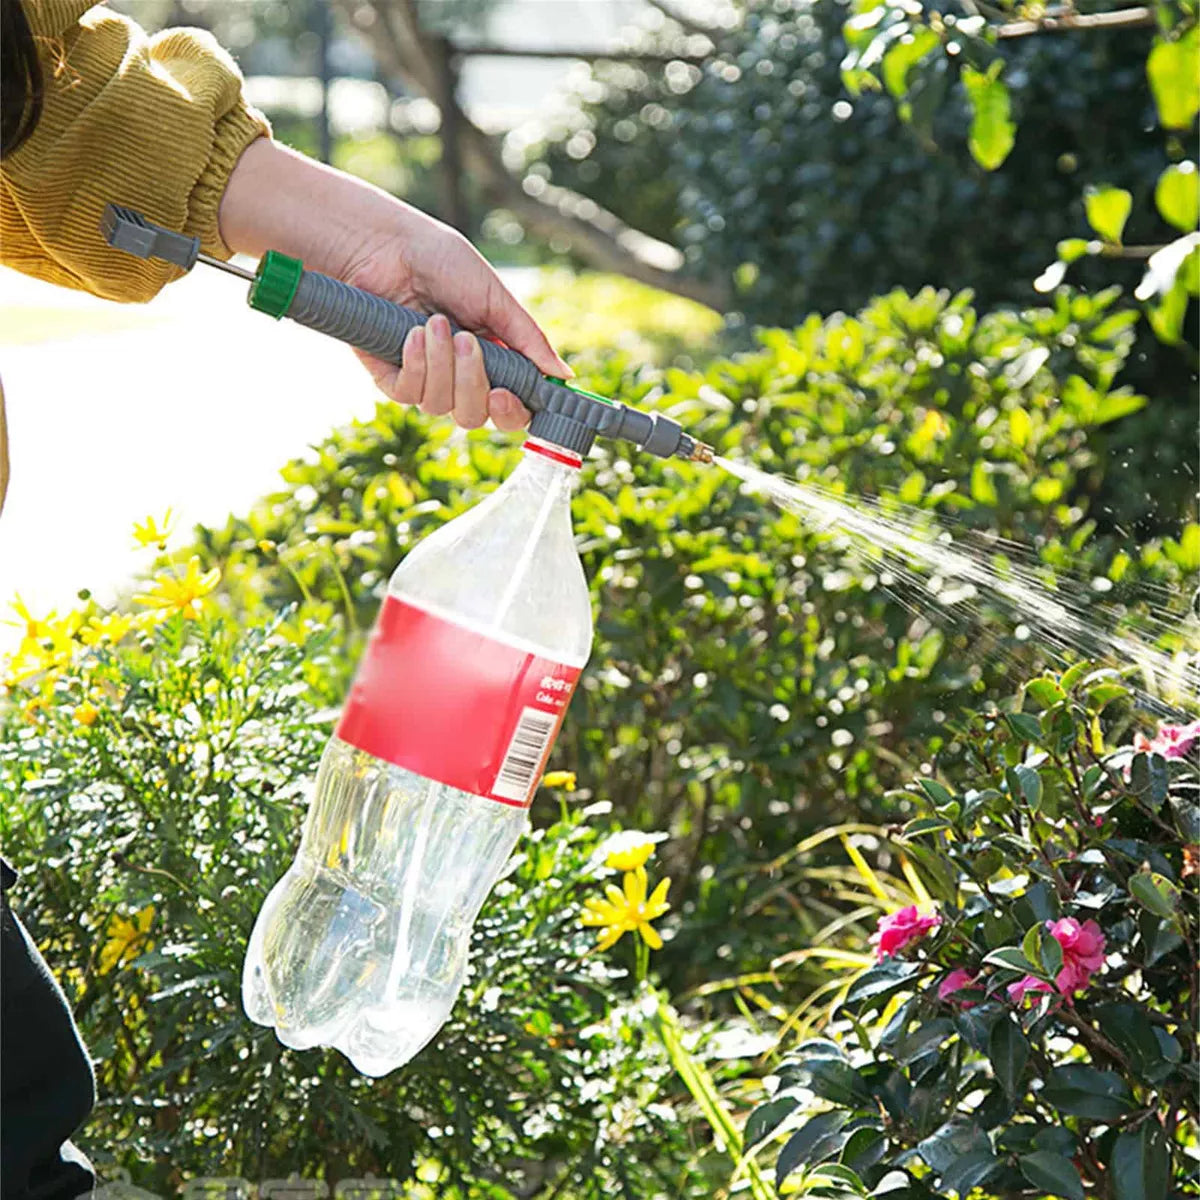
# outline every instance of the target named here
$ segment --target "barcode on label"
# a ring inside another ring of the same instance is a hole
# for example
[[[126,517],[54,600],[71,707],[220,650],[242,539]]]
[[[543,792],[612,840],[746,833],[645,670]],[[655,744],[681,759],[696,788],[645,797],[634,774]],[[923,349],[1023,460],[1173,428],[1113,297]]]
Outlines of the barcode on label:
[[[524,707],[492,789],[492,795],[498,798],[524,802],[527,798],[554,734],[558,720],[557,715],[531,707]]]

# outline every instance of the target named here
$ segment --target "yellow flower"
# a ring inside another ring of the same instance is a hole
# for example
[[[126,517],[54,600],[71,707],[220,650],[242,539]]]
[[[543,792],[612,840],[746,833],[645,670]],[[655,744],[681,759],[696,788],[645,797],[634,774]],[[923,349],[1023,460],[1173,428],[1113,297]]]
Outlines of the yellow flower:
[[[572,793],[576,788],[576,773],[568,771],[554,771],[546,774],[542,780],[542,786],[549,788],[558,788]]]
[[[148,905],[129,919],[114,914],[110,919],[107,927],[108,939],[100,951],[98,974],[103,975],[131,960],[152,947],[148,933],[155,911],[153,905]]]
[[[40,652],[42,642],[48,635],[48,621],[54,618],[53,612],[45,619],[35,618],[30,612],[27,606],[18,594],[12,602],[11,609],[18,617],[18,621],[10,621],[5,623],[22,629],[22,638],[14,657]]]
[[[93,647],[103,642],[115,645],[121,641],[136,624],[135,616],[112,611],[103,616],[93,615],[81,628],[79,638],[86,646]]]
[[[99,714],[97,709],[90,703],[86,701],[76,707],[74,713],[74,717],[75,721],[87,727],[92,726],[96,721]]]
[[[664,943],[650,922],[663,915],[671,906],[665,901],[670,879],[663,879],[647,899],[647,875],[643,866],[625,874],[623,890],[611,884],[606,887],[606,899],[591,898],[586,901],[580,920],[584,926],[599,926],[597,949],[606,950],[616,943],[626,932],[638,932],[647,946],[653,949],[660,949]]]
[[[220,572],[217,567],[201,575],[199,559],[193,555],[184,574],[163,572],[155,576],[151,591],[134,596],[135,601],[156,610],[163,617],[178,613],[193,619],[198,617],[200,601],[215,589],[220,579]]]
[[[604,862],[607,867],[622,871],[633,871],[644,866],[654,851],[655,840],[640,831],[631,830],[619,832],[608,839],[604,846],[605,854]]]
[[[10,686],[41,671],[51,671],[59,669],[70,662],[76,648],[75,635],[82,622],[81,614],[72,610],[61,619],[52,611],[44,617],[34,617],[18,595],[12,605],[12,610],[20,619],[6,623],[22,629],[22,636],[17,648],[5,661],[5,683]]]
[[[159,550],[164,550],[168,539],[173,529],[172,510],[168,508],[162,519],[161,525],[153,516],[147,516],[143,522],[134,524],[133,531],[136,542],[142,547],[156,545]]]

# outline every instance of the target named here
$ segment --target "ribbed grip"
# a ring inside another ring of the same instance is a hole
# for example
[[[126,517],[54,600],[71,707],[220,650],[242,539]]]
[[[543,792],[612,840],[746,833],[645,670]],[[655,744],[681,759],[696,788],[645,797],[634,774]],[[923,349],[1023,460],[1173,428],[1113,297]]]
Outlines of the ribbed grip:
[[[425,315],[318,273],[305,271],[286,315],[301,324],[329,335],[389,362],[400,364],[404,341],[412,329],[427,322]],[[486,373],[491,384],[514,392],[532,412],[544,408],[550,392],[540,372],[527,358],[517,352],[481,338],[479,342],[482,349]]]

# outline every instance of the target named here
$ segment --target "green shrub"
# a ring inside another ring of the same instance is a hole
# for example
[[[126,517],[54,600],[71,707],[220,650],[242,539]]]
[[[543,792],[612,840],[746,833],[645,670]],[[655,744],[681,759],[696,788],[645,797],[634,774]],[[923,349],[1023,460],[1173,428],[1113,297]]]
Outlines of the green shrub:
[[[1155,221],[1151,193],[1168,158],[1144,70],[1153,32],[1133,30],[1024,38],[1005,44],[1006,77],[1021,132],[1006,163],[992,174],[975,164],[967,150],[968,104],[957,84],[942,104],[935,87],[925,95],[935,117],[925,140],[901,119],[886,92],[848,93],[842,80],[843,24],[854,10],[841,0],[739,0],[740,19],[703,67],[599,65],[564,128],[544,146],[541,161],[554,182],[578,188],[634,224],[682,245],[693,268],[704,276],[741,280],[739,308],[755,321],[772,325],[797,320],[811,311],[849,310],[897,286],[912,290],[928,285],[973,289],[984,306],[1032,301],[1032,282],[1054,257],[1056,242],[1084,231],[1083,185],[1110,184],[1132,190],[1140,223],[1130,241],[1161,241],[1171,230]],[[1143,264],[1105,265],[1081,279],[1098,286],[1117,281],[1133,291]],[[589,133],[587,152],[567,135]]]
[[[1110,752],[1103,745],[1099,711],[1129,698],[1114,673],[1080,664],[1062,676],[1034,678],[1013,705],[964,720],[936,767],[904,792],[907,823],[877,840],[879,866],[908,855],[932,900],[882,919],[877,937],[879,964],[842,978],[841,997],[820,1034],[787,1051],[773,1068],[774,1094],[749,1115],[744,1140],[763,1156],[778,1143],[777,1183],[792,1178],[800,1191],[829,1196],[876,1195],[906,1200],[956,1194],[1129,1198],[1195,1194],[1199,1069],[1196,1046],[1197,960],[1197,846],[1200,812],[1195,756],[1185,746],[1200,738],[1200,723]]]
[[[989,600],[940,607],[929,592],[884,587],[878,563],[836,529],[815,529],[745,493],[716,469],[639,457],[632,466],[619,446],[597,448],[575,507],[576,530],[596,599],[598,642],[556,753],[626,821],[672,832],[669,864],[688,917],[659,962],[675,989],[703,981],[712,952],[732,964],[763,961],[765,943],[794,936],[790,912],[744,922],[754,870],[810,830],[848,818],[886,820],[892,807],[882,796],[946,741],[946,715],[985,694],[1003,695],[1014,675],[1044,654],[1013,626],[1023,615],[1010,609],[989,622]],[[1054,309],[979,317],[963,296],[926,292],[882,298],[860,314],[764,333],[760,350],[695,371],[632,372],[616,359],[584,380],[603,394],[668,410],[708,442],[777,474],[801,476],[843,494],[880,496],[885,512],[917,521],[938,514],[961,540],[976,532],[993,550],[1013,553],[1007,537],[1029,545],[1033,571],[1088,614],[1094,597],[1132,608],[1147,581],[1174,588],[1200,565],[1200,546],[1193,535],[1137,549],[1090,542],[1081,509],[1111,466],[1093,447],[1104,424],[1142,402],[1113,383],[1129,343],[1131,315],[1111,312],[1112,296],[1059,298]],[[222,530],[203,531],[199,550],[224,568],[230,606],[251,616],[313,596],[347,631],[333,688],[344,687],[394,566],[421,536],[461,511],[512,467],[517,451],[485,434],[466,437],[385,404],[372,421],[344,429],[284,472],[286,488]],[[1107,593],[1088,586],[1112,562]],[[1165,635],[1182,645],[1183,624]]]
[[[235,633],[225,622],[174,617],[150,629],[118,615],[108,625],[71,617],[42,624],[27,650],[41,665],[0,713],[0,829],[6,856],[25,873],[10,897],[63,985],[97,1066],[99,1101],[79,1140],[100,1164],[123,1165],[140,1185],[171,1195],[192,1175],[282,1178],[292,1172],[333,1183],[368,1173],[405,1181],[418,1169],[439,1197],[654,1196],[669,1179],[673,1194],[704,1200],[712,1191],[663,1084],[671,1069],[643,1009],[631,1003],[624,971],[587,951],[592,936],[578,924],[582,898],[605,872],[596,859],[596,811],[567,812],[542,795],[537,824],[482,914],[472,941],[472,977],[450,1021],[416,1061],[380,1081],[366,1080],[334,1051],[290,1052],[244,1016],[239,999],[242,957],[258,907],[295,852],[308,787],[329,729],[328,714],[313,711],[309,686],[332,674],[330,638],[295,618]]]
[[[1084,193],[1093,186],[1128,190],[1134,214],[1123,236],[1128,246],[1162,246],[1180,235],[1155,209],[1153,194],[1164,167],[1189,156],[1187,136],[1163,133],[1147,79],[1146,60],[1155,36],[1152,29],[1091,30],[1004,41],[1005,78],[1019,132],[1003,166],[986,172],[969,153],[970,106],[941,49],[911,74],[906,123],[886,89],[851,95],[841,76],[847,50],[842,26],[857,12],[885,13],[877,30],[920,22],[921,5],[852,5],[842,0],[737,0],[738,23],[717,38],[717,52],[699,68],[676,61],[661,66],[598,63],[563,125],[531,150],[531,169],[593,198],[630,222],[682,247],[692,272],[732,286],[734,320],[773,327],[798,322],[811,313],[850,312],[895,287],[971,289],[981,309],[1034,302],[1034,283],[1063,245],[1089,246]],[[1092,516],[1104,527],[1159,537],[1195,510],[1194,466],[1200,453],[1196,415],[1196,309],[1180,291],[1170,307],[1184,344],[1167,348],[1144,322],[1124,380],[1154,403],[1154,422],[1129,419],[1112,430],[1110,451],[1126,468],[1099,497]],[[1071,282],[1086,288],[1122,287],[1129,303],[1145,272],[1145,254],[1109,246],[1102,259],[1085,257],[1071,266]],[[929,19],[981,20],[973,3],[926,6]],[[1164,7],[1164,29],[1181,13],[1194,22],[1194,5]],[[1009,12],[1003,5],[986,16],[1002,23]],[[960,58],[974,57],[979,37]]]

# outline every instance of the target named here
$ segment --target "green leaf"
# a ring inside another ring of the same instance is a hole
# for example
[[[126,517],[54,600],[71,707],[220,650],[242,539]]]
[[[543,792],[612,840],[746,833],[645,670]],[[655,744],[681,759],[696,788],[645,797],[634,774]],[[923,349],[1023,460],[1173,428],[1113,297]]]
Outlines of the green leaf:
[[[976,460],[972,469],[970,484],[971,496],[977,503],[993,506],[997,504],[999,496],[991,479],[987,461],[981,458]]]
[[[1059,682],[1062,688],[1067,691],[1071,691],[1090,670],[1091,664],[1085,660],[1076,663],[1069,667],[1062,675]]]
[[[1029,1054],[1029,1042],[1013,1017],[1006,1015],[993,1026],[989,1039],[988,1056],[997,1080],[1008,1095],[1016,1097]]]
[[[1105,1005],[1097,1010],[1095,1015],[1102,1031],[1116,1046],[1127,1054],[1135,1072],[1150,1083],[1158,1084],[1168,1077],[1181,1057],[1179,1043],[1164,1031],[1152,1025],[1145,1011],[1135,1004],[1119,1003]],[[1169,1048],[1173,1042],[1177,1052],[1172,1056]],[[1159,1032],[1168,1040],[1164,1042],[1157,1036]]]
[[[1030,927],[1022,943],[1022,951],[1029,960],[1038,965],[1040,973],[1053,979],[1062,968],[1063,961],[1062,948],[1056,939],[1051,936],[1043,924],[1039,923]]]
[[[776,1186],[781,1187],[786,1178],[801,1164],[815,1164],[838,1153],[849,1135],[842,1133],[842,1127],[850,1120],[851,1114],[844,1110],[833,1110],[813,1117],[793,1133],[780,1152],[776,1165]]]
[[[941,1189],[945,1191],[955,1191],[964,1198],[972,1189],[981,1185],[990,1177],[1001,1164],[999,1159],[991,1150],[977,1149],[958,1157],[941,1175]]]
[[[816,1171],[819,1175],[850,1190],[858,1195],[866,1195],[866,1189],[858,1175],[848,1167],[838,1163],[827,1163],[822,1164]]]
[[[945,830],[950,828],[949,822],[940,817],[926,817],[913,820],[904,826],[903,835],[906,838]]]
[[[952,802],[954,798],[952,793],[943,785],[935,780],[923,778],[919,781],[919,785],[936,807],[941,807]]]
[[[1112,187],[1097,188],[1091,187],[1085,192],[1085,205],[1087,220],[1096,233],[1107,243],[1120,245],[1124,227],[1132,209],[1132,195],[1128,190]]]
[[[951,1169],[963,1155],[992,1152],[991,1144],[986,1134],[974,1123],[957,1120],[943,1126],[920,1142],[914,1149],[935,1172],[943,1173]]]
[[[1027,1180],[1036,1188],[1070,1200],[1084,1200],[1084,1192],[1080,1175],[1070,1159],[1048,1150],[1039,1150],[1020,1157],[1018,1161],[1021,1170]]]
[[[897,1041],[893,1049],[893,1057],[899,1062],[906,1065],[911,1063],[932,1048],[937,1046],[954,1032],[954,1023],[947,1018],[940,1018],[919,1026],[911,1033]]]
[[[865,1126],[857,1129],[851,1134],[841,1154],[841,1162],[850,1169],[858,1173],[866,1171],[881,1161],[887,1152],[888,1143],[881,1130],[873,1126]]]
[[[968,146],[975,161],[986,170],[995,170],[1006,160],[1014,144],[1016,130],[1011,118],[1011,105],[1008,90],[999,78],[1002,63],[996,61],[985,74],[967,65],[962,68],[962,78],[972,112]]]
[[[1077,1141],[1074,1134],[1068,1129],[1062,1126],[1049,1126],[1039,1130],[1033,1139],[1033,1145],[1036,1150],[1050,1150],[1068,1158],[1073,1158],[1076,1152]]]
[[[926,482],[926,477],[920,470],[914,470],[904,480],[897,492],[897,497],[902,503],[912,505],[916,504],[924,493]]]
[[[1056,681],[1048,678],[1038,678],[1027,683],[1025,687],[1025,694],[1032,699],[1042,709],[1049,708],[1066,698],[1066,694]]]
[[[1114,421],[1139,411],[1144,408],[1148,401],[1146,396],[1122,390],[1109,393],[1099,400],[1095,409],[1093,423],[1098,426]]]
[[[1017,764],[1012,771],[1019,783],[1020,793],[1033,811],[1037,812],[1040,807],[1043,793],[1043,786],[1040,776],[1036,770],[1024,764]]]
[[[1169,129],[1188,129],[1200,108],[1200,72],[1197,61],[1200,50],[1200,28],[1194,26],[1184,36],[1174,41],[1158,38],[1147,59],[1146,69],[1162,126]]]
[[[909,76],[913,67],[932,50],[940,45],[940,39],[930,28],[922,26],[907,33],[890,47],[884,56],[881,66],[881,75],[888,90],[896,100],[904,99],[909,87]]]
[[[1129,891],[1142,907],[1162,918],[1172,918],[1178,909],[1180,894],[1178,888],[1170,881],[1160,874],[1148,871],[1140,871],[1129,878]]]
[[[1011,946],[1005,946],[992,951],[984,957],[984,963],[991,963],[1023,974],[1032,973],[1037,970],[1035,964],[1030,961],[1019,948]]]
[[[1194,162],[1186,161],[1169,167],[1161,173],[1156,185],[1155,198],[1159,212],[1165,220],[1183,232],[1190,232],[1195,229],[1200,218],[1200,175]]]
[[[869,1088],[857,1071],[846,1063],[830,1059],[805,1062],[803,1074],[808,1078],[810,1088],[815,1094],[836,1104],[851,1107],[869,1104],[871,1100]]]
[[[768,1137],[797,1107],[797,1101],[791,1097],[773,1099],[755,1108],[748,1117],[744,1129],[744,1144],[748,1148]]]
[[[895,993],[911,986],[914,977],[919,973],[920,964],[891,958],[867,970],[852,985],[847,995],[846,1004],[857,1006],[861,1012],[869,1012],[878,1007]]]
[[[1069,265],[1084,256],[1090,254],[1093,243],[1086,239],[1080,238],[1061,239],[1057,244],[1056,249],[1059,260]]]
[[[1021,713],[1005,714],[1006,722],[1015,734],[1024,741],[1036,744],[1040,744],[1042,733],[1040,723],[1032,715]]]
[[[1147,319],[1157,338],[1166,345],[1176,345],[1180,342],[1184,319],[1188,303],[1188,292],[1183,280],[1177,279],[1162,297],[1160,302],[1146,310]]]
[[[1127,1086],[1121,1077],[1114,1073],[1076,1064],[1051,1069],[1047,1074],[1041,1098],[1060,1113],[1100,1121],[1111,1120],[1129,1113],[1132,1108]]]
[[[1114,1200],[1164,1200],[1168,1192],[1170,1169],[1170,1153],[1161,1127],[1152,1119],[1144,1122],[1139,1130],[1122,1132],[1116,1139],[1110,1162]]]
[[[1108,682],[1095,685],[1088,690],[1088,706],[1097,711],[1102,710],[1107,704],[1116,699],[1129,697],[1129,690],[1124,684]]]

